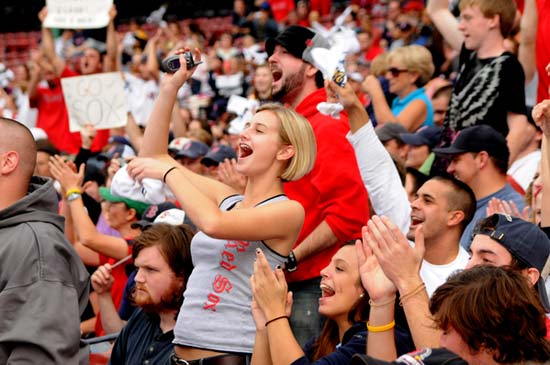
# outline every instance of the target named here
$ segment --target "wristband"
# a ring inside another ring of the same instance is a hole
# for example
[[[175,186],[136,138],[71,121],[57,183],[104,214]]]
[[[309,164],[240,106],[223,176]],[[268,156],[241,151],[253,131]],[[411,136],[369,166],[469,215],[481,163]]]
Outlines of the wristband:
[[[295,255],[293,251],[290,251],[290,252],[285,263],[285,268],[288,272],[292,272],[296,271],[297,267],[297,261]]]
[[[65,196],[67,198],[72,194],[77,194],[81,195],[82,193],[82,191],[78,188],[74,188],[67,190]]]
[[[371,326],[368,321],[367,321],[366,325],[369,332],[377,333],[380,332],[384,332],[393,329],[395,326],[395,320],[392,320],[391,322],[385,325],[379,326]]]
[[[166,179],[169,173],[178,168],[175,166],[174,166],[170,168],[164,173],[162,181],[164,182],[162,183],[166,183]]]
[[[282,316],[279,316],[267,321],[265,324],[266,327],[271,323],[278,320],[286,318],[287,320],[289,317],[285,315],[280,315]]]

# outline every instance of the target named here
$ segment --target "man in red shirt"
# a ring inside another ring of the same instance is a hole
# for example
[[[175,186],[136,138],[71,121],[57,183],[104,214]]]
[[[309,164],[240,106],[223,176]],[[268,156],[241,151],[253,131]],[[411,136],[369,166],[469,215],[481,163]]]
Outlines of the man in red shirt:
[[[369,216],[369,207],[367,193],[362,182],[353,149],[345,137],[349,130],[347,115],[342,115],[339,120],[322,114],[316,108],[317,104],[326,100],[322,75],[311,63],[309,51],[314,47],[328,48],[328,42],[307,28],[299,26],[290,26],[276,38],[267,40],[266,48],[273,77],[272,92],[274,98],[306,117],[313,127],[317,144],[317,158],[312,172],[299,180],[285,184],[285,193],[291,198],[303,204],[306,214],[304,225],[287,264],[288,274],[287,278],[294,295],[294,305],[292,313],[292,325],[298,341],[302,344],[312,336],[318,334],[318,329],[311,324],[319,323],[318,300],[321,294],[320,287],[320,270],[329,263],[331,257],[345,241],[359,237],[362,225],[366,223]]]

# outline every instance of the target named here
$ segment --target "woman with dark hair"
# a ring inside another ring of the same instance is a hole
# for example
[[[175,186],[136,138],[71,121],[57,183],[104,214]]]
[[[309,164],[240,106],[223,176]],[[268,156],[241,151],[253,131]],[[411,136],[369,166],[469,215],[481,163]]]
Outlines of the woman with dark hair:
[[[430,301],[430,310],[438,327],[443,331],[441,338],[440,345],[460,356],[470,364],[505,364],[544,363],[550,361],[550,344],[546,338],[546,313],[533,289],[521,272],[501,267],[487,266],[478,266],[454,275],[444,284],[436,290]]]
[[[254,298],[252,307],[256,328],[256,337],[252,365],[271,364],[275,365],[330,364],[348,364],[354,353],[365,353],[366,348],[367,328],[365,324],[369,311],[369,297],[362,285],[359,270],[359,266],[355,248],[351,243],[341,247],[332,258],[328,266],[321,270],[321,285],[322,296],[319,301],[319,312],[327,319],[319,337],[310,341],[302,349],[293,335],[288,319],[292,303],[292,293],[288,292],[283,270],[279,267],[273,272],[270,268],[263,253],[259,251],[255,262],[254,273],[250,280]],[[395,338],[398,349],[402,349],[408,336],[397,327]]]

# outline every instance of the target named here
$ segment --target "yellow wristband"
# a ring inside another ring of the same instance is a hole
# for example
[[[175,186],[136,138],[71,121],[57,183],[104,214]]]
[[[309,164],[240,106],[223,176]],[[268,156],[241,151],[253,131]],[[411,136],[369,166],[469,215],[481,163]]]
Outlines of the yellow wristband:
[[[369,332],[384,332],[394,328],[395,326],[395,320],[392,320],[391,322],[385,325],[379,326],[370,326],[369,322],[366,323],[367,328]]]
[[[70,197],[68,196],[75,193],[76,194],[80,194],[81,196],[82,192],[79,188],[73,188],[68,190],[67,191],[65,195],[65,197]]]

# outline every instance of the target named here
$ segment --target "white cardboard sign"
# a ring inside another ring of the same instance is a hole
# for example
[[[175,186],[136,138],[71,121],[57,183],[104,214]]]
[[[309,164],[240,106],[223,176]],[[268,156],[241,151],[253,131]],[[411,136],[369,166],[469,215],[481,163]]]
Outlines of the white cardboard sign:
[[[125,126],[127,122],[127,113],[126,96],[124,90],[124,82],[120,72],[113,72],[111,73],[102,73],[91,75],[63,78],[61,80],[64,98],[69,116],[69,128],[71,132],[78,132],[86,123],[90,123],[94,125],[96,129],[107,129],[121,127]]]
[[[114,0],[46,0],[46,4],[48,9],[48,13],[43,25],[47,28],[76,29],[93,29],[106,27],[109,22],[109,12]]]

